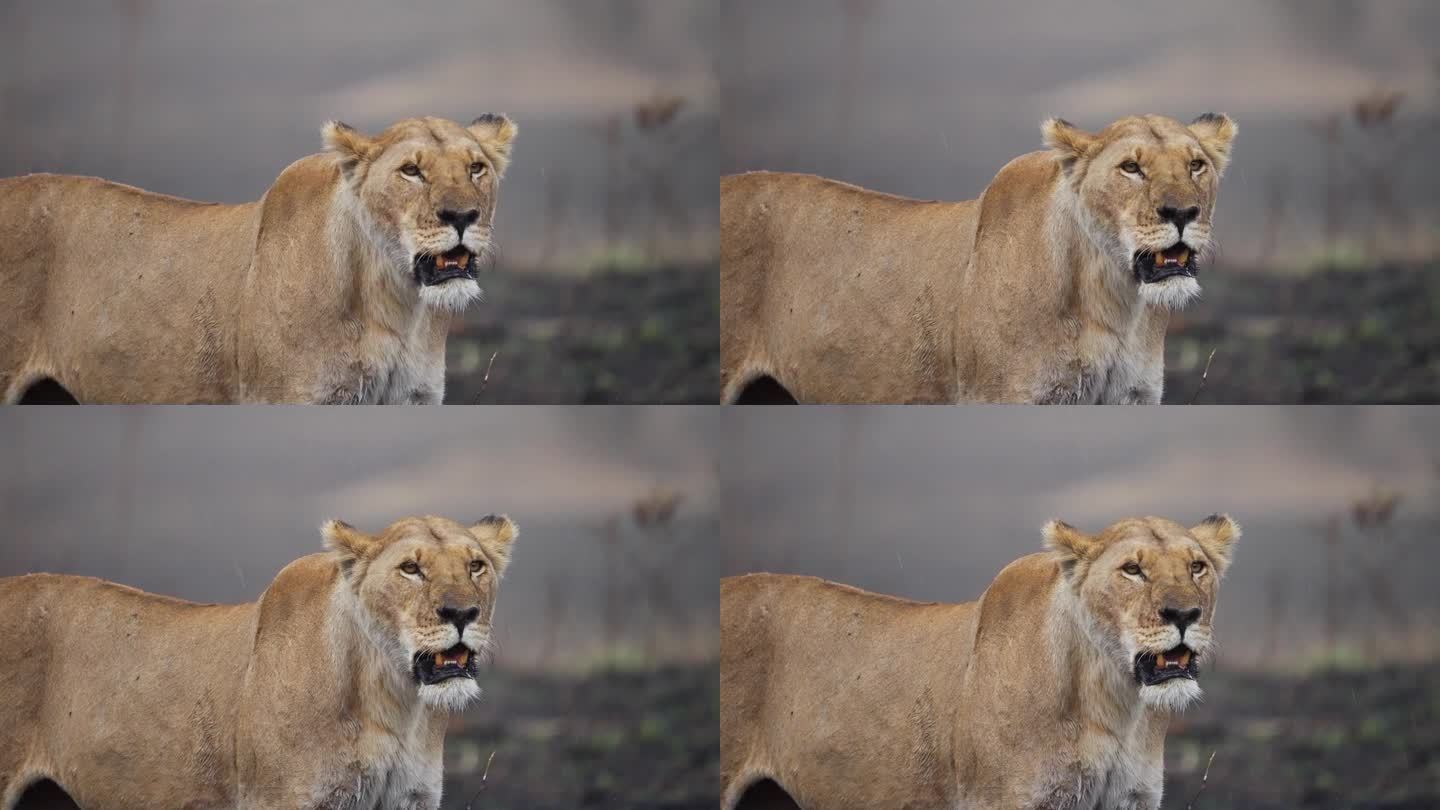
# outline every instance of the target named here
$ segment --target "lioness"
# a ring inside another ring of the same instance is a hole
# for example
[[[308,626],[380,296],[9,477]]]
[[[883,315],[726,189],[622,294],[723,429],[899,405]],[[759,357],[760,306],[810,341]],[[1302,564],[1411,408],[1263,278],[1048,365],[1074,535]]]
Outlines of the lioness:
[[[286,168],[260,201],[237,205],[197,203],[91,178],[40,174],[0,180],[0,398],[16,402],[37,382],[54,380],[81,402],[441,403],[444,391],[445,340],[452,315],[480,296],[476,269],[490,249],[499,184],[518,128],[504,115],[484,115],[467,127],[440,118],[403,119],[373,139],[340,122],[327,123],[322,131],[327,153],[302,158]]]
[[[1058,118],[1042,124],[1047,150],[1023,155],[1003,167],[977,200],[950,203],[910,200],[807,175],[752,173],[721,179],[721,400],[727,403],[785,396],[807,402],[893,402],[1158,403],[1163,395],[1163,343],[1170,313],[1200,294],[1196,275],[1211,250],[1211,215],[1237,126],[1225,115],[1206,113],[1187,126],[1164,116],[1126,117],[1091,135]]]
[[[476,667],[492,645],[492,619],[499,581],[508,563],[517,528],[508,518],[491,515],[468,527],[439,517],[406,518],[373,537],[335,520],[321,528],[329,552],[300,558],[284,568],[256,602],[239,605],[199,605],[91,578],[40,574],[0,580],[0,726],[0,808],[12,808],[28,784],[51,779],[86,808],[439,808],[441,795],[442,747],[448,715],[480,697]]]
[[[1169,520],[1151,517],[1122,520],[1093,538],[1060,521],[1043,528],[1048,552],[1025,556],[1004,568],[977,602],[958,604],[915,603],[808,577],[756,574],[721,581],[721,708],[722,808],[733,809],[748,788],[767,778],[782,787],[802,808],[952,808],[1012,810],[1023,808],[1159,808],[1162,788],[1163,742],[1169,716],[1199,697],[1199,666],[1209,650],[1217,589],[1241,529],[1228,516],[1216,515],[1189,529]]]

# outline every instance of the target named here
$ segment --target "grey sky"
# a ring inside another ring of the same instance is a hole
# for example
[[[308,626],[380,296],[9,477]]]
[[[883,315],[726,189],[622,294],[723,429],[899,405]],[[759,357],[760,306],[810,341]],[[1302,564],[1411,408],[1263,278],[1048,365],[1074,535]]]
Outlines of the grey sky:
[[[1404,91],[1404,128],[1412,137],[1435,120],[1440,79],[1433,42],[1440,29],[1440,5],[1420,0],[1375,3],[1356,0],[1217,0],[1200,4],[1104,0],[1079,4],[1062,0],[1017,0],[957,3],[949,0],[799,0],[783,3],[737,0],[726,17],[722,39],[723,171],[769,169],[813,172],[892,192],[921,198],[972,199],[1009,158],[1041,147],[1039,121],[1056,114],[1093,130],[1124,114],[1156,112],[1187,120],[1207,110],[1228,111],[1240,124],[1234,162],[1222,186],[1216,233],[1232,261],[1252,260],[1259,249],[1271,183],[1279,172],[1287,176],[1287,203],[1280,234],[1287,255],[1312,248],[1321,217],[1322,142],[1308,125],[1378,88]],[[1399,173],[1399,196],[1420,226],[1436,221],[1435,171],[1415,145],[1403,153],[1414,167]],[[1399,155],[1377,145],[1366,155],[1393,169]],[[858,26],[847,27],[846,7],[861,10]]]
[[[1411,547],[1402,563],[1383,545],[1368,550],[1415,610],[1433,613],[1440,601],[1424,581],[1439,558],[1432,539],[1440,512],[1440,413],[1428,408],[1198,407],[1183,410],[1099,408],[1068,409],[1061,419],[1047,409],[972,406],[962,408],[866,407],[745,410],[732,418],[723,457],[724,573],[770,570],[817,575],[922,600],[963,601],[975,598],[1005,563],[1041,548],[1040,525],[1056,517],[1093,532],[1122,517],[1153,514],[1192,524],[1215,512],[1228,512],[1247,528],[1225,588],[1227,624],[1228,646],[1245,651],[1257,640],[1266,592],[1277,572],[1288,583],[1297,637],[1314,634],[1324,559],[1320,523],[1380,486],[1404,493],[1397,526]]]
[[[280,568],[294,558],[321,550],[318,525],[333,516],[374,532],[405,514],[437,514],[461,520],[504,511],[522,527],[514,565],[502,591],[501,642],[517,660],[528,660],[543,630],[545,589],[556,587],[570,594],[560,642],[582,654],[594,652],[605,566],[594,528],[608,516],[627,513],[635,499],[662,485],[684,494],[674,539],[648,546],[629,525],[625,542],[665,562],[698,637],[689,651],[712,642],[718,552],[714,516],[716,419],[700,409],[645,407],[528,408],[501,406],[420,411],[381,408],[334,411],[279,406],[211,408],[151,407],[9,410],[0,415],[0,510],[10,527],[0,539],[0,576],[42,571],[91,575],[197,601],[230,602],[254,600]],[[647,633],[648,623],[626,634],[632,642]]]
[[[718,146],[715,142],[716,95],[711,49],[715,4],[699,0],[432,0],[414,3],[345,0],[230,2],[215,0],[134,0],[106,3],[58,2],[4,4],[0,20],[0,175],[39,171],[92,174],[180,196],[228,202],[256,199],[288,163],[320,149],[319,127],[331,117],[374,131],[403,116],[432,114],[467,122],[484,111],[507,111],[521,124],[515,162],[502,191],[500,236],[512,261],[534,260],[546,235],[547,189],[557,189],[565,205],[556,232],[560,251],[581,252],[598,237],[604,220],[606,149],[598,125],[656,93],[676,93],[689,99],[661,156],[648,155],[648,142],[627,123],[621,157],[630,173],[661,168],[677,198],[694,211],[689,223],[714,229]],[[642,237],[651,211],[626,192],[628,237]]]

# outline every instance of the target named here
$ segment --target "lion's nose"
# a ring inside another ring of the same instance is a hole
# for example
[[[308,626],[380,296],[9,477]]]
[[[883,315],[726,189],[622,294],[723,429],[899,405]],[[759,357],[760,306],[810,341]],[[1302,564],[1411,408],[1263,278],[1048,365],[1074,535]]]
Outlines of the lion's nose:
[[[480,611],[479,606],[473,606],[463,609],[449,604],[445,604],[437,608],[436,613],[442,621],[452,624],[456,627],[457,631],[463,634],[465,626],[473,622],[478,618]]]
[[[1157,208],[1157,214],[1162,222],[1169,222],[1175,225],[1181,235],[1185,227],[1199,217],[1200,210],[1198,206],[1192,206],[1180,208],[1170,205],[1163,205]]]
[[[437,210],[437,218],[443,223],[450,225],[455,228],[462,238],[467,227],[475,223],[479,217],[479,209],[471,209],[460,211],[446,208]]]
[[[1164,622],[1175,625],[1183,635],[1186,629],[1201,617],[1201,608],[1195,607],[1184,609],[1168,606],[1159,609],[1159,616]]]

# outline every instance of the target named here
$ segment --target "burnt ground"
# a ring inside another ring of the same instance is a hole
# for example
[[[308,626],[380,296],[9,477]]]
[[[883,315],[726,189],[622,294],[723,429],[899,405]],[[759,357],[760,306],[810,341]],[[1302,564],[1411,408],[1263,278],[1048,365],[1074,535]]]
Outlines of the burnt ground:
[[[1392,666],[1365,672],[1322,672],[1299,676],[1216,673],[1204,675],[1205,703],[1175,720],[1167,737],[1165,808],[1204,810],[1241,807],[1250,810],[1293,810],[1297,808],[1416,810],[1440,807],[1440,666]],[[1216,752],[1205,789],[1196,796],[1211,751]]]
[[[1362,270],[1326,270],[1300,274],[1246,272],[1223,268],[1202,278],[1204,298],[1173,318],[1166,344],[1165,403],[1187,403],[1195,394],[1207,356],[1216,349],[1210,373],[1196,404],[1349,403],[1440,403],[1440,267],[1433,266],[1383,266]]]
[[[469,309],[464,322],[450,335],[447,345],[447,404],[502,403],[714,403],[717,396],[719,373],[719,272],[715,265],[637,270],[607,270],[579,276],[540,272],[488,271],[480,278],[486,301]],[[495,357],[488,383],[482,382],[493,353]]]
[[[650,670],[601,671],[581,676],[495,670],[481,676],[486,693],[480,705],[452,723],[446,742],[446,776],[444,808],[484,810],[572,810],[576,808],[615,808],[619,810],[711,810],[718,800],[719,766],[718,711],[718,664],[671,666]],[[487,780],[480,782],[492,752]]]

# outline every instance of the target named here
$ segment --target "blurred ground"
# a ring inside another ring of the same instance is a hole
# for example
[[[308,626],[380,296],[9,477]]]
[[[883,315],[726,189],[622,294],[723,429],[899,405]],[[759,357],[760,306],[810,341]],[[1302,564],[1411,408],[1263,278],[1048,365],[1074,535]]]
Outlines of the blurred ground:
[[[1304,676],[1214,673],[1204,677],[1205,702],[1172,724],[1166,743],[1166,808],[1277,810],[1297,808],[1417,810],[1440,807],[1440,671],[1433,665],[1392,665],[1367,671],[1310,673]],[[1210,753],[1216,752],[1204,790],[1197,795]]]
[[[1302,274],[1222,271],[1203,278],[1204,298],[1173,319],[1166,343],[1165,403],[1189,403],[1195,396],[1208,355],[1216,349],[1206,383],[1195,401],[1200,404],[1349,403],[1440,403],[1440,269],[1433,266],[1379,266],[1362,270],[1322,270]]]
[[[696,665],[670,665],[648,670],[601,670],[582,676],[496,670],[482,676],[485,694],[480,706],[452,724],[446,740],[446,781],[443,808],[485,810],[553,810],[594,807],[633,810],[683,810],[714,807],[719,776],[718,708],[718,662]]]
[[[718,270],[713,264],[640,270],[610,270],[581,276],[536,272],[493,271],[481,277],[486,301],[470,308],[467,319],[447,342],[447,404],[514,403],[712,403],[719,380]],[[483,378],[494,354],[488,382]]]

